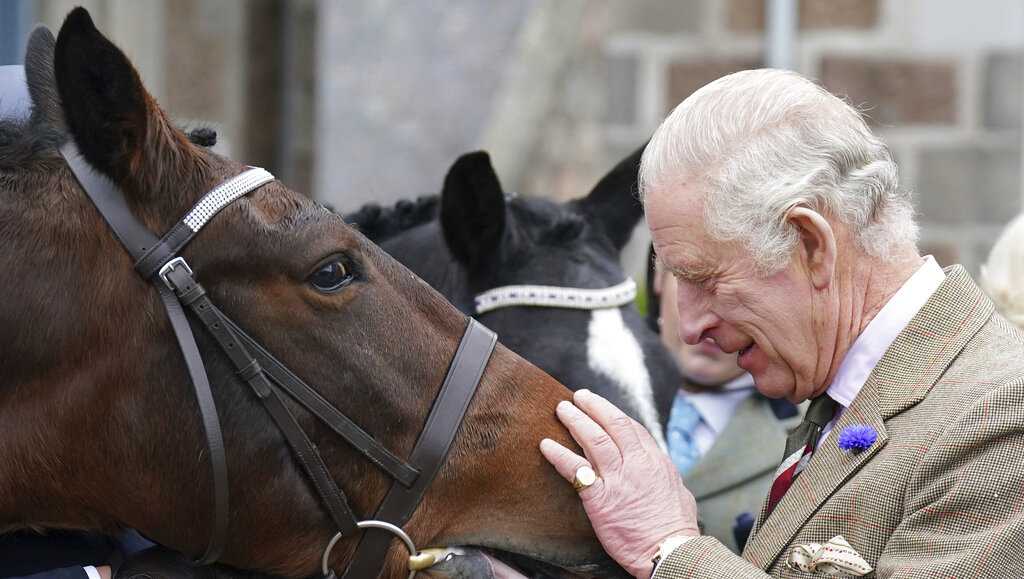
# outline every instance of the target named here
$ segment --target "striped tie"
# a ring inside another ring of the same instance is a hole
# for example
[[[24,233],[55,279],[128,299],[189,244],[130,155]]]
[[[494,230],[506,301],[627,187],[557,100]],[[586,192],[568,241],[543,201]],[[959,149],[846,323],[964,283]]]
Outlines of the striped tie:
[[[811,401],[802,423],[787,437],[784,461],[777,471],[770,492],[764,516],[764,520],[771,514],[775,507],[792,485],[796,477],[804,468],[810,459],[816,447],[822,431],[835,414],[837,403],[825,393]]]

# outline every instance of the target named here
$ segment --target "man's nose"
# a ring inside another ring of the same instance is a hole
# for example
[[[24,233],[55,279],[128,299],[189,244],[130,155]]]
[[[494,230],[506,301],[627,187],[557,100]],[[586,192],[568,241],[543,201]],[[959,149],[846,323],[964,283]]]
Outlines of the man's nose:
[[[699,343],[707,331],[715,326],[718,321],[717,316],[713,314],[707,306],[706,300],[701,299],[694,291],[684,291],[681,284],[680,290],[677,294],[676,304],[678,313],[678,333],[681,340],[690,345],[695,345]]]

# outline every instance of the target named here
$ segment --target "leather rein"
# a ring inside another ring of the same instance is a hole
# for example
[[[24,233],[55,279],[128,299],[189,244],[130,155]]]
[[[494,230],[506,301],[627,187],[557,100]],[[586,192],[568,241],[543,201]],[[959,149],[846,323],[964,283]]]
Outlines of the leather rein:
[[[340,539],[363,533],[355,553],[342,577],[349,579],[361,579],[378,576],[393,539],[398,538],[409,552],[409,578],[434,563],[432,554],[419,552],[402,527],[410,519],[444,463],[495,346],[497,335],[470,318],[442,385],[408,460],[404,460],[392,453],[284,365],[212,303],[187,262],[179,254],[200,229],[222,209],[275,178],[263,169],[252,168],[224,182],[203,196],[181,220],[159,239],[130,212],[122,190],[87,164],[70,138],[60,151],[78,181],[135,263],[135,270],[158,291],[188,369],[200,410],[213,480],[213,526],[207,549],[197,564],[211,564],[220,558],[226,541],[229,519],[229,491],[226,458],[219,417],[203,361],[188,321],[188,312],[202,324],[270,415],[292,450],[292,455],[308,477],[337,530],[324,549],[320,569],[327,579],[336,577],[330,566],[331,551]],[[316,447],[285,403],[286,398],[305,408],[394,481],[372,518],[362,521],[353,512],[344,492],[334,481]]]

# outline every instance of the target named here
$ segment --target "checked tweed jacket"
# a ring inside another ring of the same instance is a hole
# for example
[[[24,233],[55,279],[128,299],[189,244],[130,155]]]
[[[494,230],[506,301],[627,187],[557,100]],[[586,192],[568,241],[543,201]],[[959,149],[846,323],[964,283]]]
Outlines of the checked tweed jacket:
[[[946,269],[945,281],[888,349],[853,402],[768,519],[762,514],[740,558],[712,537],[693,538],[674,550],[657,569],[656,579],[706,578],[715,579],[812,578],[826,575],[790,569],[786,564],[795,545],[826,542],[840,534],[875,569],[865,577],[892,578],[1024,578],[1024,335],[994,311],[992,303],[959,265]],[[876,444],[859,454],[847,454],[837,447],[838,432],[852,424],[868,424],[878,432]]]

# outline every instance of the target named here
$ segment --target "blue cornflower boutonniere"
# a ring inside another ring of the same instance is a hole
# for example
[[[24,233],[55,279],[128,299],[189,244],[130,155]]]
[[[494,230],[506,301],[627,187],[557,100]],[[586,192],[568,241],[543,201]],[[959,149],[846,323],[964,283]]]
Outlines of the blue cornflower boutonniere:
[[[869,425],[857,424],[843,428],[839,435],[838,446],[844,451],[856,454],[871,447],[876,441],[878,436],[876,430]]]

